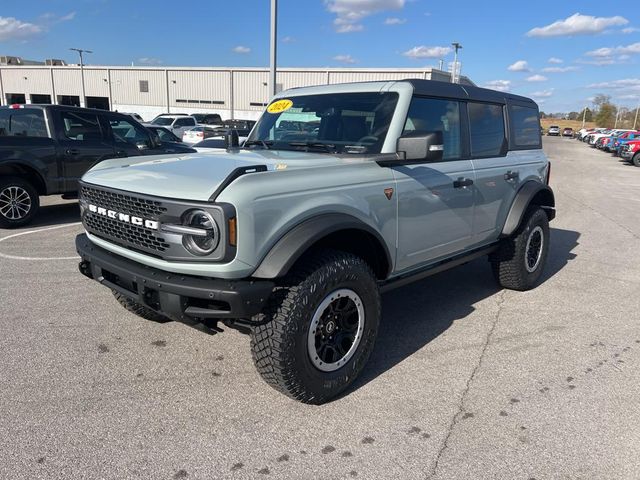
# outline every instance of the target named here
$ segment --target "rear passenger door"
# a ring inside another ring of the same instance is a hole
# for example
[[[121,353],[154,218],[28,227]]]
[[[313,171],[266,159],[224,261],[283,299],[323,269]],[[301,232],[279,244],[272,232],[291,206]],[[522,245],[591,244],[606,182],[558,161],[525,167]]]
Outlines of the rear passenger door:
[[[57,120],[57,134],[59,142],[59,155],[62,161],[62,167],[64,174],[65,191],[76,191],[78,187],[78,181],[87,170],[100,161],[114,157],[114,147],[108,140],[96,114],[72,110],[59,110]]]
[[[459,101],[451,99],[413,97],[403,133],[416,132],[442,132],[444,142],[443,161],[416,163],[393,167],[397,183],[398,221],[398,243],[396,264],[399,271],[423,265],[465,249],[471,243],[474,200],[473,186],[474,180],[472,165],[467,152],[464,126],[461,121],[463,111]]]
[[[469,101],[467,105],[470,135],[470,150],[476,178],[475,190],[474,243],[481,244],[490,242],[498,238],[500,234],[510,208],[526,174],[526,164],[537,160],[525,153],[510,151],[506,125],[507,113],[505,105]],[[534,142],[537,147],[540,142],[540,133],[537,109],[512,105],[510,114],[515,125],[519,126],[514,139],[524,146]]]

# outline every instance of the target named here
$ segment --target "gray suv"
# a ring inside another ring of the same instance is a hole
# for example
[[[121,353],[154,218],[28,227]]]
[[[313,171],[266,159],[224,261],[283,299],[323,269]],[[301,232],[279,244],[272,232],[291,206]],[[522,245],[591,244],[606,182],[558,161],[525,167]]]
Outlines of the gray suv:
[[[531,99],[479,88],[424,80],[407,80],[308,87],[281,92],[268,106],[241,149],[235,136],[227,137],[228,148],[210,153],[110,160],[98,164],[83,177],[80,198],[82,219],[86,232],[76,238],[81,273],[109,287],[123,307],[151,321],[177,320],[214,334],[220,322],[250,333],[254,363],[264,380],[279,391],[302,402],[322,404],[346,389],[362,370],[373,349],[381,314],[381,293],[488,254],[497,282],[505,288],[527,291],[539,282],[549,247],[549,221],[555,217],[554,195],[548,185],[550,165],[542,151],[538,107]]]

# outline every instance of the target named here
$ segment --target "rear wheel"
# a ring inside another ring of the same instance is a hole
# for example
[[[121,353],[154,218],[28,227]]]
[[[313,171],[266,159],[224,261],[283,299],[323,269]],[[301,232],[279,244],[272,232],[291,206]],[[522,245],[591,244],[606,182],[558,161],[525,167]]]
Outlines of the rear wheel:
[[[636,167],[640,167],[640,152],[638,153],[636,153],[633,157],[632,162]]]
[[[333,398],[348,387],[359,374],[370,356],[377,334],[381,312],[380,299],[376,278],[368,265],[361,258],[343,252],[324,250],[312,254],[302,260],[274,291],[265,315],[267,323],[253,328],[251,335],[252,354],[258,372],[269,385],[288,396],[304,403],[321,404]]]
[[[33,185],[26,180],[19,177],[8,177],[0,180],[0,226],[7,228],[15,228],[29,223],[37,213],[39,206],[39,197],[37,191]]]
[[[542,273],[548,253],[550,235],[549,231],[548,218],[543,209],[533,205],[527,212],[519,228],[511,237],[504,239],[498,249],[490,258],[495,278],[502,287],[510,289],[524,291],[533,288],[537,283]]]

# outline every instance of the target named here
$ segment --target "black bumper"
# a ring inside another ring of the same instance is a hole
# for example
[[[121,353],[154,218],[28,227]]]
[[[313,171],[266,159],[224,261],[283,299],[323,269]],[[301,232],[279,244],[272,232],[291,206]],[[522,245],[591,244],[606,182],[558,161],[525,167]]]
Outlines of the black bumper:
[[[201,319],[248,319],[261,312],[274,286],[273,282],[262,280],[228,280],[176,274],[149,267],[114,254],[90,242],[85,233],[76,237],[76,249],[82,260],[79,265],[80,272],[89,278],[93,279],[107,287],[131,298],[135,301],[174,320],[188,322]]]

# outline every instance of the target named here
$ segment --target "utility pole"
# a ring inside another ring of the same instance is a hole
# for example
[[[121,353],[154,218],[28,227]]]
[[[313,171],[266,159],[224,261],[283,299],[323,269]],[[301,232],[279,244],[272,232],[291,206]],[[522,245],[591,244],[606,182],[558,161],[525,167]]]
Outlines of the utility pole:
[[[81,80],[82,87],[82,91],[81,106],[86,108],[86,99],[85,88],[83,64],[83,53],[93,53],[92,51],[84,49],[74,48],[70,48],[70,50],[78,52],[80,60]]]
[[[617,127],[618,121],[620,110],[617,106],[616,109],[616,113],[614,125],[614,129],[618,128]]]
[[[269,96],[272,97],[276,94],[276,74],[277,52],[277,0],[271,0],[271,21],[270,32],[271,36],[270,41],[270,63],[269,86]]]
[[[587,107],[588,106],[585,106],[583,110],[582,128],[583,130],[585,126],[586,115]]]
[[[453,42],[451,45],[453,46],[455,50],[454,57],[454,62],[453,66],[452,73],[451,83],[458,83],[459,79],[457,79],[458,61],[458,50],[463,48],[461,44],[457,42]]]
[[[439,66],[438,68],[441,72],[443,69],[444,60],[442,59],[439,60]]]
[[[638,113],[640,110],[640,103],[639,103],[636,109],[634,122],[633,127],[634,131],[636,128],[636,126],[638,118]]]

